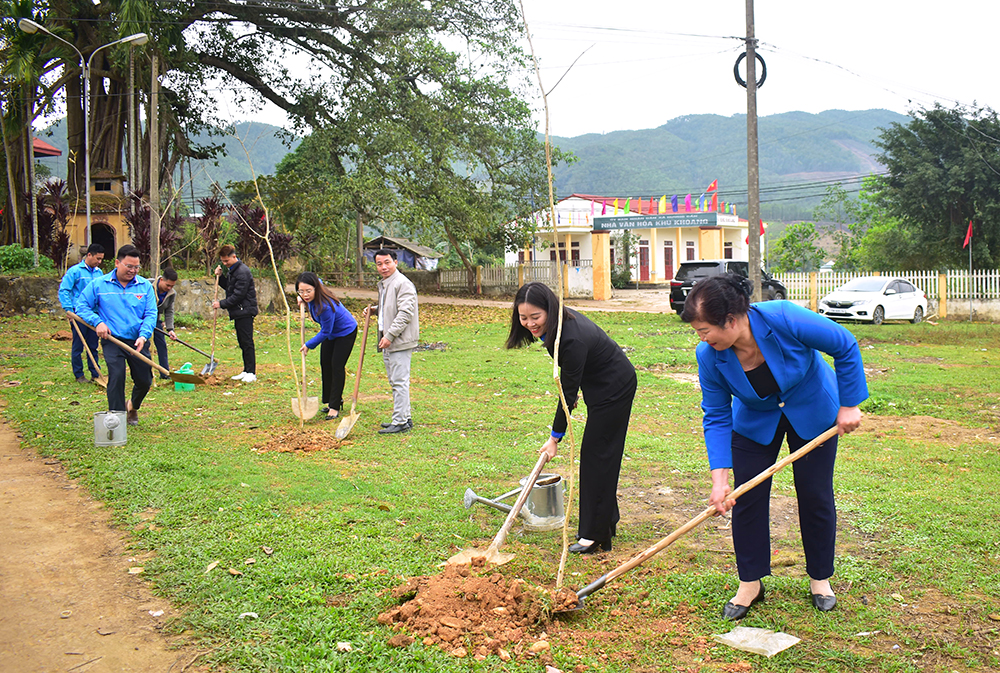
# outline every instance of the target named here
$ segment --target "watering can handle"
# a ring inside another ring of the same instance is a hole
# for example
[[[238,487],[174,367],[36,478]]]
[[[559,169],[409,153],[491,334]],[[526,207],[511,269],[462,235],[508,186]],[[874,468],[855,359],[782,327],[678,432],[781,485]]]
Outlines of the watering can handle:
[[[548,454],[542,451],[532,471],[526,480],[523,488],[517,500],[511,509],[503,525],[486,551],[486,556],[488,557],[503,545],[514,521],[524,505],[542,469],[549,459]]]

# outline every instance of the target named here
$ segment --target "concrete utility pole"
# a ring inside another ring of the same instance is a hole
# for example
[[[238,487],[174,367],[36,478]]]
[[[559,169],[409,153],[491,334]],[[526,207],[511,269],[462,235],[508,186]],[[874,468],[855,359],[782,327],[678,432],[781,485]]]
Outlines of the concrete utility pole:
[[[159,89],[158,70],[158,54],[153,50],[151,61],[152,78],[151,83],[149,125],[150,151],[150,262],[150,276],[155,279],[159,273],[160,261],[160,254],[159,239],[160,235],[159,196],[159,151],[158,106]]]
[[[760,242],[759,164],[758,149],[756,93],[757,89],[756,60],[756,49],[757,41],[755,37],[753,0],[746,0],[746,74],[747,110],[748,226],[749,260],[749,272],[753,287],[752,301],[757,302],[761,301],[761,265]]]

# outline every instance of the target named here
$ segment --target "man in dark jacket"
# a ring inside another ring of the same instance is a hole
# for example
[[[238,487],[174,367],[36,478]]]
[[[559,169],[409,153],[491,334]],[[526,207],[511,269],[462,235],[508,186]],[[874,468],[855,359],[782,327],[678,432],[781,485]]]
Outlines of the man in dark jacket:
[[[156,328],[160,330],[164,330],[171,339],[177,339],[174,330],[174,303],[176,296],[174,288],[178,280],[178,273],[170,267],[166,267],[153,284],[156,293],[158,314]],[[158,331],[154,331],[153,340],[160,366],[168,370],[170,369],[165,335]],[[169,380],[169,376],[161,373],[159,378]]]
[[[226,275],[222,275],[222,266],[216,266],[215,273],[219,278],[219,285],[226,291],[225,299],[213,302],[212,307],[216,309],[221,308],[227,309],[234,326],[243,357],[243,371],[231,379],[249,383],[257,381],[256,373],[255,348],[253,338],[253,322],[258,310],[254,282],[251,270],[236,257],[234,246],[224,245],[220,250],[220,260],[227,269]]]

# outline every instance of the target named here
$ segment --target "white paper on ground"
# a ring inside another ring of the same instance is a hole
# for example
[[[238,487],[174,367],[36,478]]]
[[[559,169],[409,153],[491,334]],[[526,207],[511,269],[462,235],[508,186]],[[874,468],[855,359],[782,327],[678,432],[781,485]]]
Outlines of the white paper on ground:
[[[783,632],[775,632],[767,629],[737,626],[727,634],[717,634],[713,636],[715,640],[739,650],[760,654],[770,657],[799,642],[799,638]]]

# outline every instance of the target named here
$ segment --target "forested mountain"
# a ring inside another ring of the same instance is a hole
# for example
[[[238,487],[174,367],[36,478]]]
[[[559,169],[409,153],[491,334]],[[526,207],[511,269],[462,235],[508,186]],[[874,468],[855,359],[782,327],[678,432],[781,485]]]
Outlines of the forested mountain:
[[[718,179],[720,199],[737,204],[737,213],[746,215],[746,116],[688,115],[671,120],[659,128],[554,138],[552,143],[576,156],[577,162],[555,168],[555,186],[558,197],[579,193],[642,197],[692,193],[697,197],[712,180]],[[793,112],[763,117],[759,121],[760,184],[763,217],[773,219],[809,219],[829,181],[880,171],[873,142],[892,122],[907,123],[910,117],[889,111],[876,109],[860,111],[831,110],[816,114]],[[231,180],[248,180],[251,174],[245,153],[233,136],[203,135],[194,140],[196,145],[224,144],[226,148],[215,161],[193,161],[195,199],[209,195],[213,181],[224,187]],[[265,124],[243,122],[234,127],[248,148],[257,175],[273,173],[276,164],[299,143],[297,139],[288,144],[279,137],[280,128]],[[56,176],[66,176],[66,142],[64,120],[37,135],[65,152],[63,157],[43,160]],[[184,166],[182,197],[185,204],[192,203],[187,164]]]
[[[577,163],[555,168],[556,191],[560,197],[575,193],[603,194],[639,197],[694,193],[696,198],[712,180],[718,179],[721,200],[737,203],[737,213],[746,215],[746,116],[688,115],[671,120],[659,128],[586,135],[569,138],[553,137],[553,144],[576,155]],[[829,110],[818,114],[792,112],[759,118],[758,124],[762,212],[765,218],[784,219],[809,218],[817,200],[809,195],[822,194],[827,185],[792,189],[788,187],[881,171],[873,156],[877,151],[872,142],[893,122],[906,123],[911,118],[884,109],[858,111]]]
[[[214,160],[197,160],[183,164],[183,177],[179,168],[174,179],[175,187],[181,190],[181,200],[191,213],[192,183],[189,173],[193,172],[193,191],[195,201],[211,194],[212,183],[218,183],[223,190],[229,181],[245,181],[251,178],[250,164],[240,141],[247,147],[255,175],[273,174],[276,165],[284,156],[298,145],[299,139],[287,140],[279,127],[257,122],[240,122],[233,129],[239,140],[230,134],[214,135],[204,132],[190,140],[194,146],[204,147],[223,144],[225,148]],[[64,119],[37,133],[39,138],[61,150],[64,154],[60,157],[43,159],[42,163],[49,168],[55,177],[65,178],[67,169],[66,153],[67,149],[66,127]],[[164,204],[170,195],[161,195]],[[92,166],[92,172],[100,167]]]

